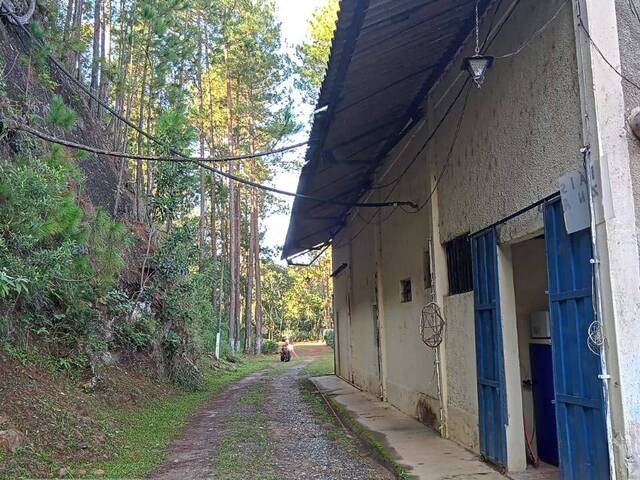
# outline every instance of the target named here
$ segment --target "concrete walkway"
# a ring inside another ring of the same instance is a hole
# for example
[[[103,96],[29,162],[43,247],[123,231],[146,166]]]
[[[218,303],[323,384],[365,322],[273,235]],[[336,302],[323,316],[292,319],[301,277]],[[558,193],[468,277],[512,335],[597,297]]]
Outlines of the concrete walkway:
[[[473,480],[505,480],[506,478],[485,464],[476,456],[467,450],[451,441],[440,438],[436,432],[387,404],[379,401],[372,396],[361,391],[335,376],[311,378],[315,385],[324,393],[330,396],[349,411],[360,424],[378,437],[383,438],[388,449],[394,455],[394,460],[405,467],[413,477],[422,480]]]

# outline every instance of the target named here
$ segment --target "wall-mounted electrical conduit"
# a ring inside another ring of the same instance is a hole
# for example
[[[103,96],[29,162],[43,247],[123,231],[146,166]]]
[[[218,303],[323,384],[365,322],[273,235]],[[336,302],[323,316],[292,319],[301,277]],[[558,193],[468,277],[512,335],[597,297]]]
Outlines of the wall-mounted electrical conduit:
[[[608,369],[606,356],[607,340],[603,330],[602,318],[603,314],[601,290],[601,280],[600,263],[597,248],[596,203],[595,205],[593,178],[594,180],[594,167],[592,159],[590,146],[586,146],[580,150],[583,157],[583,167],[586,175],[590,218],[590,234],[592,250],[593,288],[593,310],[596,318],[589,327],[587,334],[587,346],[592,352],[600,357],[601,371],[599,377],[602,382],[609,458],[610,480],[616,480],[617,476],[615,465],[615,457],[613,447],[613,434],[610,401],[609,383],[611,378]]]
[[[434,371],[436,378],[437,393],[439,404],[439,432],[442,438],[446,438],[448,434],[447,429],[447,420],[444,406],[443,383],[443,376],[441,358],[441,345],[444,338],[446,326],[446,320],[437,302],[433,258],[433,246],[431,238],[428,244],[429,279],[431,290],[431,300],[422,308],[420,323],[420,333],[423,343],[434,352]]]

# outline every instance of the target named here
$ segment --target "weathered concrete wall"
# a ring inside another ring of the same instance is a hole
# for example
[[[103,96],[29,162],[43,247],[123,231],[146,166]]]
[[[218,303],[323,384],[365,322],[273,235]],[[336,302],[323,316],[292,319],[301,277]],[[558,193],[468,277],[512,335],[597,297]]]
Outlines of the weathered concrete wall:
[[[351,328],[349,298],[350,272],[349,267],[333,278],[334,298],[334,320],[336,332],[336,350],[335,354],[337,370],[338,375],[348,381],[352,381],[351,370],[352,372],[351,357]],[[347,245],[342,248],[332,248],[332,262],[335,268],[344,263],[350,264],[350,247]]]
[[[471,86],[465,114],[456,144],[439,188],[441,240],[445,241],[470,231],[476,231],[558,190],[557,179],[567,171],[581,167],[581,121],[574,34],[571,8],[568,3],[556,19],[518,55],[505,59],[496,59],[481,89]],[[499,56],[512,52],[529,39],[557,10],[558,2],[521,2],[495,42],[488,48],[488,54]],[[460,58],[430,95],[428,112],[433,126],[443,115],[467,75],[459,72]],[[432,143],[429,152],[429,161],[441,167],[445,164],[460,113],[458,107],[449,117]],[[462,55],[472,55],[469,47]]]
[[[352,241],[352,247],[351,262],[349,270],[351,275],[351,305],[352,345],[351,361],[353,373],[353,383],[364,389],[373,393],[377,393],[380,387],[380,379],[378,369],[378,350],[376,342],[374,307],[375,303],[375,284],[376,266],[374,260],[375,254],[371,234],[374,226],[368,226],[364,232]]]
[[[420,214],[408,213],[399,209],[375,211],[361,209],[352,215],[347,226],[336,238],[334,244],[334,266],[345,260],[347,245],[352,245],[349,267],[352,276],[351,291],[352,355],[353,383],[377,395],[378,367],[374,328],[373,306],[375,302],[375,281],[378,274],[378,300],[381,313],[381,348],[386,354],[383,359],[386,399],[399,409],[427,424],[437,427],[439,406],[434,370],[434,353],[422,343],[419,333],[421,311],[431,294],[424,286],[424,252],[429,240],[430,210],[424,209]],[[426,166],[423,161],[416,166],[415,173],[402,179],[396,188],[400,195],[414,198],[427,195]],[[397,148],[392,156],[399,154],[413,156],[420,149],[417,142],[406,142]],[[412,301],[401,302],[401,280],[410,280],[412,285]],[[334,284],[336,299],[346,287],[345,282],[335,279]],[[371,196],[372,202],[384,199],[388,192],[382,191]],[[344,346],[339,348],[341,359],[346,355]],[[340,329],[345,322],[340,314]],[[375,257],[379,254],[378,264]],[[395,171],[390,176],[398,175]],[[379,253],[374,250],[379,247]]]
[[[634,15],[627,0],[615,0],[616,8],[620,49],[621,70],[624,75],[638,85],[640,85],[640,57],[637,53],[640,49],[640,21]],[[636,228],[640,231],[640,141],[627,127],[627,139],[629,147],[630,161],[636,217]],[[622,86],[624,95],[625,107],[624,115],[627,119],[633,108],[640,107],[640,90],[624,80]]]
[[[452,155],[448,156],[460,117],[465,93],[426,151],[432,177],[444,173],[438,187],[440,242],[445,242],[459,235],[479,230],[557,191],[557,180],[563,173],[581,167],[582,135],[574,33],[571,9],[568,4],[548,28],[517,56],[496,60],[482,88],[470,88],[460,129]],[[447,342],[450,437],[477,450],[478,422],[472,296],[467,294],[458,299],[454,297],[444,298],[448,324]],[[515,331],[516,314],[503,319],[505,354],[511,385],[507,400],[509,407],[509,466],[514,469],[524,468],[520,397],[519,346]],[[550,2],[521,2],[487,53],[497,56],[514,51],[555,14],[559,4]],[[459,73],[460,58],[429,95],[427,109],[431,125],[436,125],[467,77]],[[499,228],[500,242],[512,242],[529,238],[542,227],[542,213],[537,209]],[[468,47],[460,56],[472,55]],[[457,390],[460,385],[465,391],[463,395]],[[467,335],[460,334],[463,328],[467,329]]]
[[[475,336],[473,292],[469,292],[461,295],[447,296],[444,301],[444,313],[447,320],[446,345],[447,349],[447,370],[446,379],[448,387],[448,399],[449,413],[448,428],[450,437],[467,447],[475,451],[479,451],[478,411]]]
[[[412,200],[422,205],[429,197],[436,179],[444,172],[437,189],[437,246],[459,235],[480,229],[556,191],[558,176],[581,166],[581,123],[574,36],[571,9],[567,6],[542,34],[518,55],[504,60],[497,59],[482,89],[470,88],[465,114],[452,156],[447,158],[460,114],[462,101],[455,108],[425,151],[418,155],[430,131],[429,127],[437,124],[460,86],[465,74],[458,75],[461,57],[473,53],[468,49],[462,53],[426,100],[427,124],[416,127],[389,156],[386,164],[378,171],[378,184],[394,180],[415,157],[414,165],[394,188],[376,190],[369,200]],[[354,212],[345,228],[335,240],[334,266],[347,261],[351,276],[352,288],[346,279],[335,278],[336,307],[340,312],[339,339],[340,359],[348,358],[348,350],[343,325],[347,325],[343,298],[351,296],[351,331],[353,381],[362,388],[371,389],[376,368],[372,313],[376,262],[375,239],[379,237],[380,249],[377,270],[381,286],[381,306],[384,310],[383,357],[386,399],[401,410],[436,426],[438,413],[437,388],[433,367],[434,353],[423,345],[418,333],[421,310],[430,299],[431,290],[424,290],[423,252],[432,234],[431,205],[427,203],[420,213],[382,211],[373,219],[371,211]],[[472,292],[448,297],[447,279],[440,275],[435,282],[447,322],[445,345],[445,389],[450,438],[478,451],[478,408],[477,403],[473,301]],[[521,2],[487,53],[497,55],[516,49],[555,13],[558,5],[550,2]],[[540,226],[541,214],[537,211],[502,228],[501,240],[511,241],[531,236]],[[400,280],[412,280],[412,302],[400,302]],[[516,358],[518,340],[512,334]],[[351,255],[346,252],[350,243],[354,246]]]
[[[640,174],[638,162],[640,158],[638,140],[633,137],[626,122],[629,111],[639,104],[640,92],[626,80],[622,80],[609,63],[615,66],[624,76],[637,84],[640,80],[640,61],[637,56],[640,39],[640,23],[631,11],[628,1],[600,2],[593,0],[581,0],[581,7],[588,19],[587,27],[599,53],[585,38],[584,47],[585,90],[588,94],[585,109],[591,121],[586,123],[589,142],[598,147],[593,149],[592,156],[600,181],[610,189],[604,192],[605,220],[598,225],[598,254],[601,261],[604,329],[608,344],[616,347],[607,349],[607,366],[611,375],[610,392],[614,462],[620,478],[640,478],[640,408],[637,399],[640,394],[640,378],[637,374],[640,363],[638,344],[637,314],[640,307],[640,264],[638,253],[639,199]]]

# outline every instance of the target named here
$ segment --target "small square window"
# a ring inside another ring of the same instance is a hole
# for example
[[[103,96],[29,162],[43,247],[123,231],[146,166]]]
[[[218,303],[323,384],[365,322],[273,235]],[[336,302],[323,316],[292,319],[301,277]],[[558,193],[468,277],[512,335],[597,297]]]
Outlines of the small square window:
[[[404,279],[406,280],[401,280],[400,284],[401,290],[401,302],[403,303],[407,303],[412,301],[412,288],[411,279]]]

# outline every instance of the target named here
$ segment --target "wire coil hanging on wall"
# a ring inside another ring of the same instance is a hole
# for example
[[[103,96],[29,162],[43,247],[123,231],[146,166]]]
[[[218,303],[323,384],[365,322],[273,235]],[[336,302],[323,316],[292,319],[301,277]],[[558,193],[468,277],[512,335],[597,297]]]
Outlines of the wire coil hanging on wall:
[[[596,355],[600,355],[603,344],[604,346],[605,340],[601,324],[597,319],[589,325],[588,330],[588,336],[587,341],[588,347],[591,352]]]
[[[440,308],[437,303],[431,302],[423,307],[421,316],[420,331],[422,340],[429,348],[437,348],[442,343],[445,329],[446,322]]]

